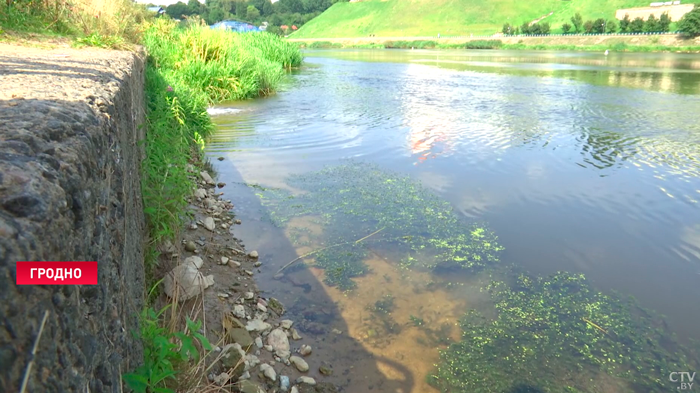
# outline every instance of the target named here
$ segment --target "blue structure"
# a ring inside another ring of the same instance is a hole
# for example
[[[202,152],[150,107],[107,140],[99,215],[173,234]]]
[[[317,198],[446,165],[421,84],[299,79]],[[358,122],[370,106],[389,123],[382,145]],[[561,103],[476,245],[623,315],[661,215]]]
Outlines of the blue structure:
[[[230,21],[222,21],[211,25],[211,28],[216,29],[223,29],[230,30],[236,32],[242,33],[253,32],[258,32],[262,31],[260,28],[249,23],[229,20]]]

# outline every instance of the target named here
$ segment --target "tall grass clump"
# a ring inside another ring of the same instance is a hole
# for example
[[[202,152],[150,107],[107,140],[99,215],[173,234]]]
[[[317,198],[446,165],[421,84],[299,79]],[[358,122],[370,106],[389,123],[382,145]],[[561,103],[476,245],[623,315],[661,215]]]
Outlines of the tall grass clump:
[[[143,164],[142,184],[145,209],[150,229],[150,241],[154,245],[165,239],[172,239],[182,224],[182,214],[194,185],[187,170],[189,164],[198,162],[199,146],[214,128],[207,112],[208,106],[222,101],[246,99],[273,94],[286,70],[299,66],[303,58],[296,46],[268,33],[254,33],[240,34],[195,24],[181,29],[175,21],[159,19],[148,25],[144,33],[142,42],[147,51],[146,85],[148,130],[146,144],[146,158]],[[147,269],[153,269],[158,256],[154,251],[148,254]]]
[[[135,3],[131,0],[45,0],[41,1],[27,0],[7,0],[0,7],[0,25],[5,30],[11,31],[74,36],[82,39],[87,38],[84,44],[99,43],[108,43],[113,47],[121,47],[128,43],[137,43],[143,31],[144,23],[148,18],[148,14],[144,5]]]

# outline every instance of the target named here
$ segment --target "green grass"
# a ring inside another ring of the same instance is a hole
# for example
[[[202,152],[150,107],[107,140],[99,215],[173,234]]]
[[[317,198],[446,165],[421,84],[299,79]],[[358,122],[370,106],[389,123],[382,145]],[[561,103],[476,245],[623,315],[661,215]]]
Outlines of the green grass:
[[[148,130],[146,144],[147,154],[143,164],[142,183],[145,210],[149,225],[151,243],[155,244],[165,239],[172,239],[182,225],[182,214],[194,185],[187,171],[187,164],[199,162],[197,146],[201,144],[214,128],[206,111],[208,106],[222,101],[247,99],[272,94],[287,69],[299,66],[303,57],[297,47],[271,34],[240,34],[197,26],[181,29],[174,22],[162,19],[152,24],[145,32],[143,42],[149,54],[146,71],[146,85]],[[151,269],[157,258],[152,246],[147,268]]]
[[[584,20],[601,18],[612,19],[617,9],[635,7],[648,6],[650,2],[642,0],[610,0],[606,1],[584,0],[563,1],[559,0],[545,0],[533,2],[527,2],[512,0],[494,0],[485,2],[480,0],[439,0],[435,1],[419,0],[368,0],[357,3],[338,2],[320,15],[302,26],[291,38],[329,38],[366,37],[371,34],[387,37],[410,37],[435,36],[439,33],[443,36],[456,36],[474,34],[483,34],[490,35],[500,31],[504,23],[520,25],[524,22],[529,22],[553,12],[555,13],[544,20],[552,25],[554,34],[558,31],[562,23],[567,22],[576,12],[580,12]]]

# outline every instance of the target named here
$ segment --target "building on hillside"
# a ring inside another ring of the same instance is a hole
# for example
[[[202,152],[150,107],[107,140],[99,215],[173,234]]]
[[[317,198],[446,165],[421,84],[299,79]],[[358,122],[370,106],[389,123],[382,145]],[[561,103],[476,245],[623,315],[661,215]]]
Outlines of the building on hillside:
[[[216,29],[221,29],[233,31],[241,33],[256,32],[262,31],[260,28],[249,23],[245,22],[238,21],[232,20],[217,22],[209,27]]]
[[[165,9],[163,7],[157,6],[150,6],[152,7],[147,7],[147,11],[153,13],[154,13],[158,16],[162,15],[165,13]]]

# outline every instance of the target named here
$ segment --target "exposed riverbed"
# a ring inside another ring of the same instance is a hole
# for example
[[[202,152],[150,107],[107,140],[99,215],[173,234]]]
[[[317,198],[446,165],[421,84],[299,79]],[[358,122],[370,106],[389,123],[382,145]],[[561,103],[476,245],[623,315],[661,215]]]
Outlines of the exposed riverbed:
[[[491,278],[502,278],[498,270],[469,274],[455,270],[437,272],[425,267],[432,254],[410,253],[419,263],[406,263],[406,244],[389,240],[392,235],[421,236],[419,228],[441,209],[435,202],[426,203],[432,213],[416,216],[414,229],[383,229],[398,221],[374,211],[384,198],[424,201],[421,191],[402,193],[408,188],[372,187],[345,169],[318,176],[321,169],[368,165],[391,174],[376,178],[387,184],[410,179],[453,207],[456,218],[493,232],[504,249],[497,262],[542,276],[561,271],[585,274],[597,290],[619,292],[668,317],[668,326],[684,345],[700,336],[700,162],[700,121],[700,61],[697,56],[674,54],[626,54],[482,51],[308,51],[305,68],[290,75],[282,91],[274,97],[214,108],[218,130],[206,147],[222,182],[227,183],[224,197],[233,200],[237,216],[244,222],[237,232],[248,248],[260,251],[259,286],[286,305],[302,334],[314,340],[315,357],[328,361],[334,373],[325,376],[312,364],[310,376],[340,385],[348,392],[433,392],[425,380],[439,360],[438,349],[461,338],[457,322],[470,308],[489,313],[491,300],[480,288]],[[342,242],[352,243],[362,239],[364,274],[349,274],[356,265],[329,272],[333,257],[315,252],[279,274],[279,269],[299,256]],[[312,208],[294,214],[278,200],[304,195]],[[311,199],[325,190],[334,191],[327,206]],[[626,391],[603,377],[597,384],[607,391]],[[336,217],[334,207],[354,205]],[[373,190],[389,190],[390,194],[369,197]],[[389,217],[407,209],[383,209]],[[334,173],[348,183],[339,189]],[[369,214],[378,214],[371,223],[360,220]],[[303,188],[310,177],[317,188]]]

